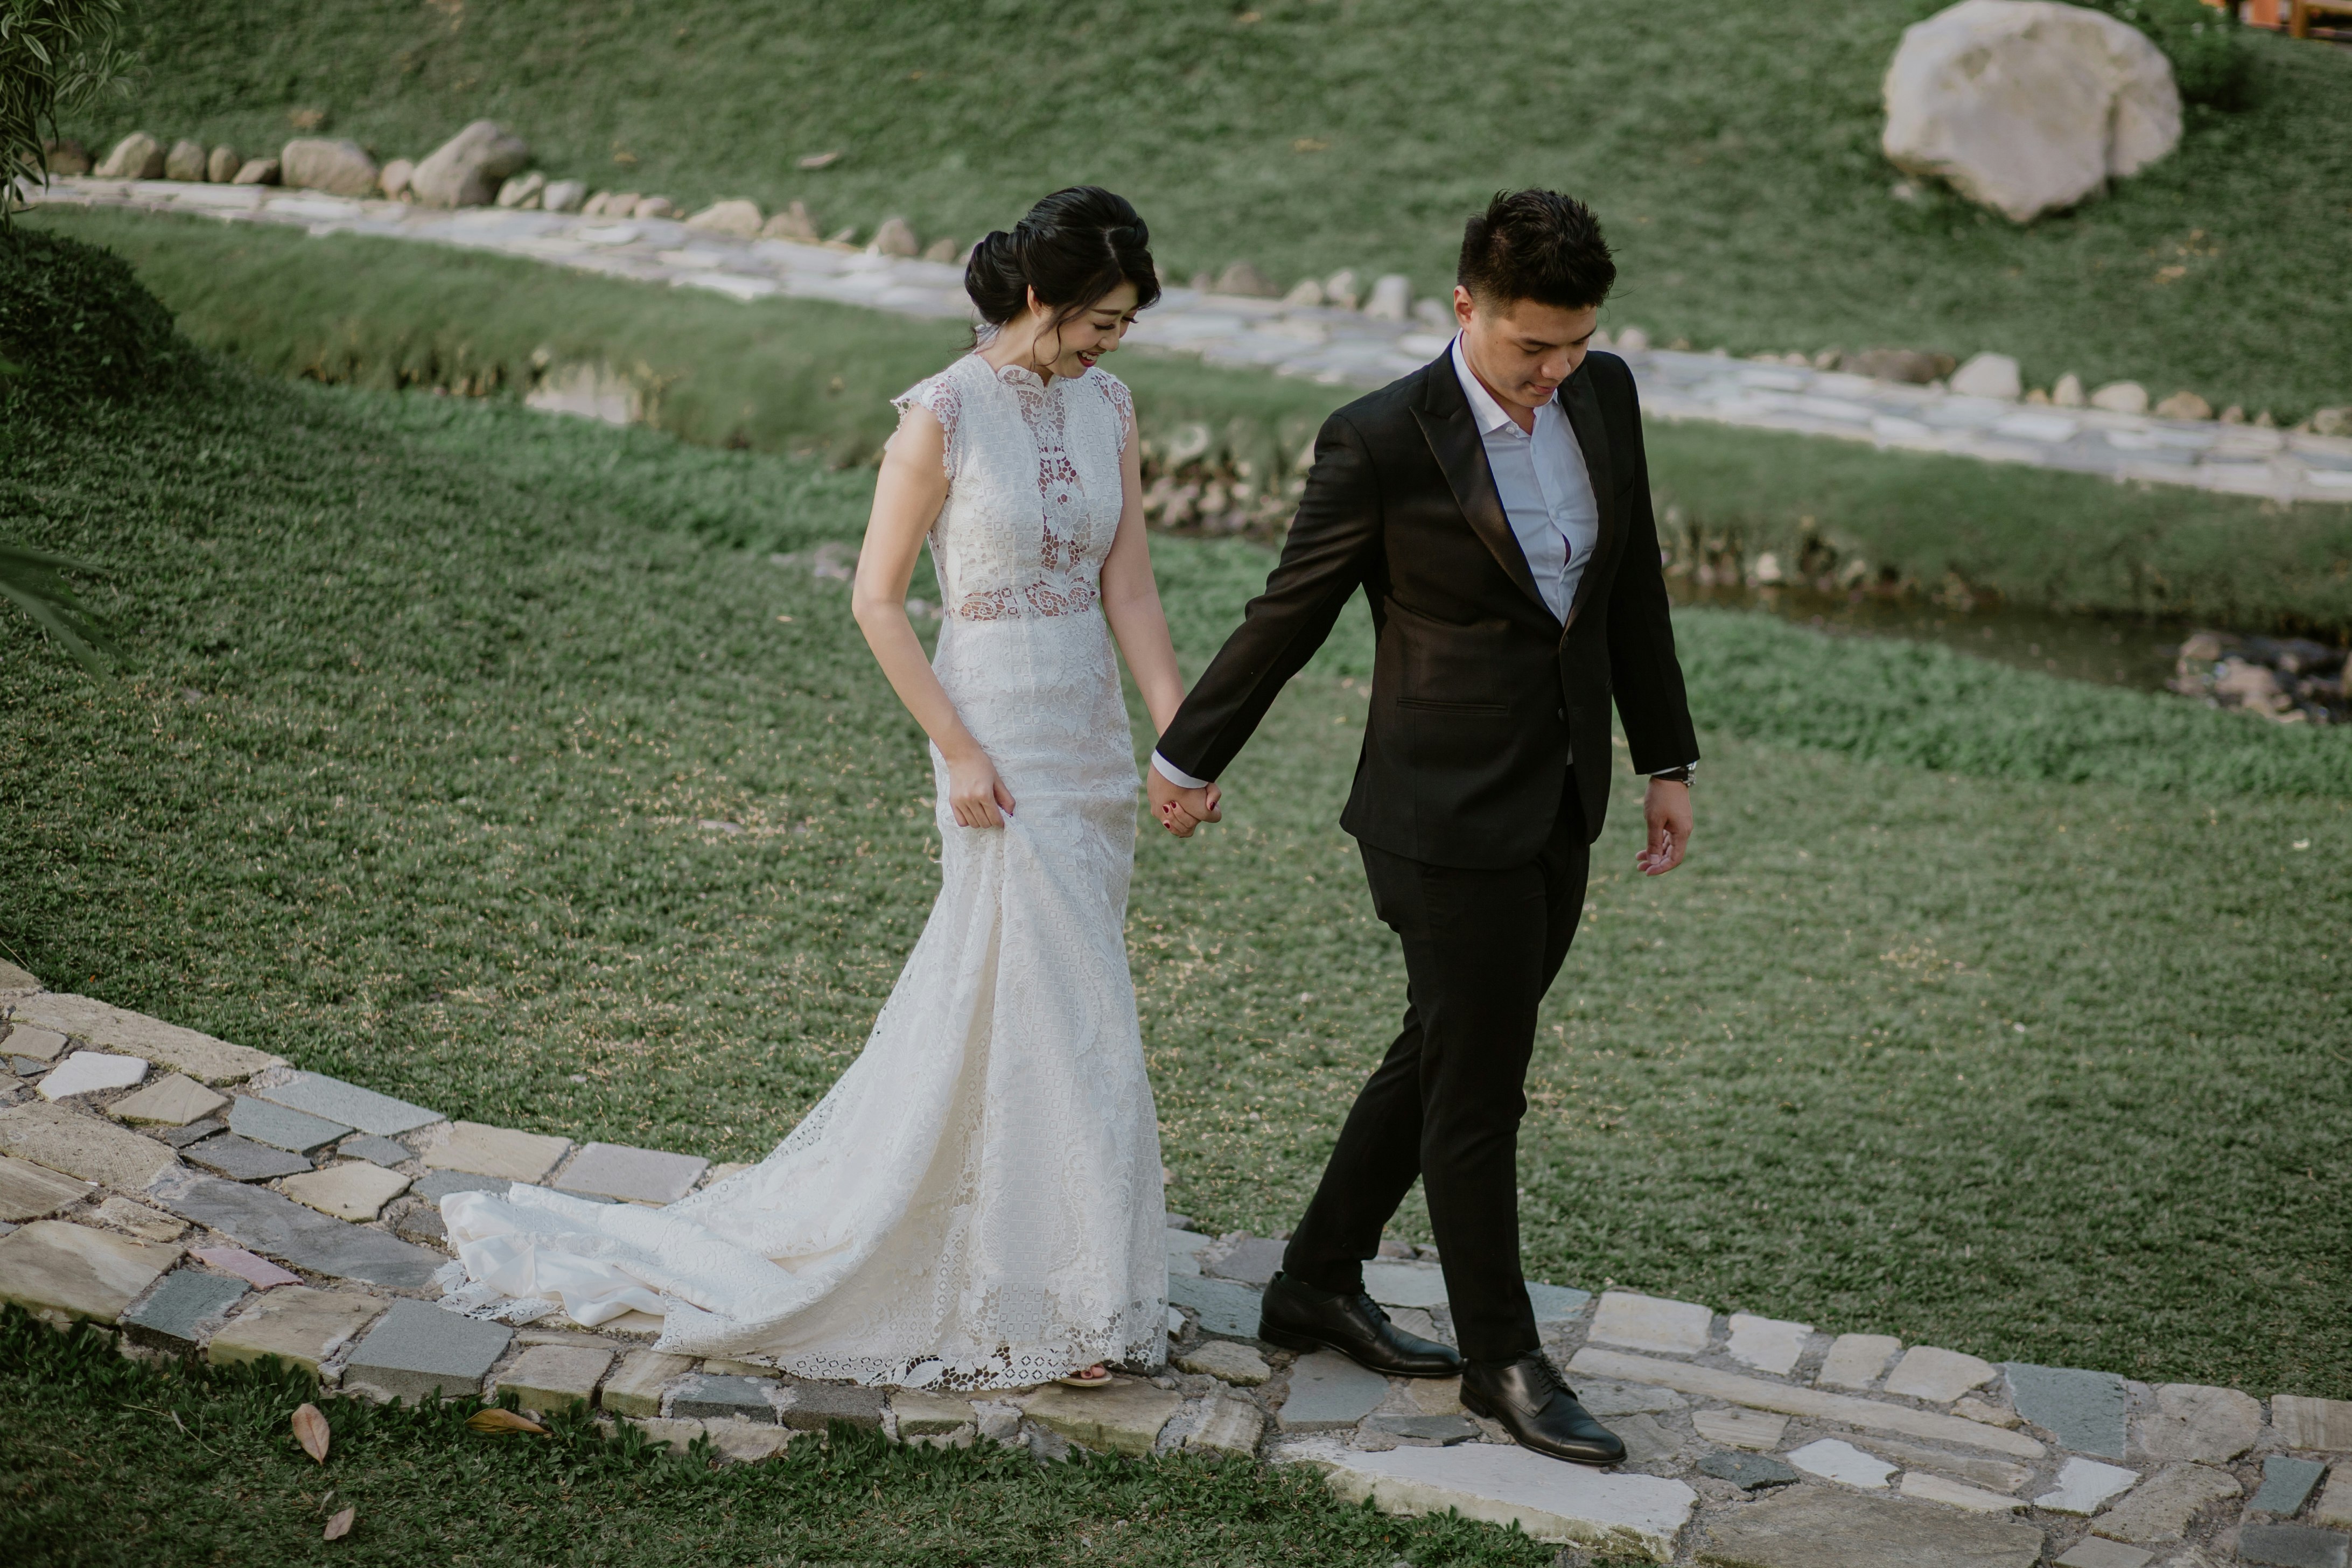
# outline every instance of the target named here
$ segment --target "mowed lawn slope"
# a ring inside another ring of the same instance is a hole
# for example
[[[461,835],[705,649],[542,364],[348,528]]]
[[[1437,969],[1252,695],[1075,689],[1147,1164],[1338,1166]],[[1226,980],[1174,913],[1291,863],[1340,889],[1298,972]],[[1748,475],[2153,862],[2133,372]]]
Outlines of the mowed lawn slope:
[[[275,384],[222,367],[205,397],[85,416],[14,445],[0,502],[29,542],[103,561],[116,574],[97,595],[131,651],[118,684],[85,678],[13,615],[0,618],[0,796],[9,826],[0,947],[44,977],[471,1118],[739,1159],[763,1154],[856,1052],[936,889],[927,763],[831,584],[769,556],[856,534],[868,478],[464,401]],[[2352,801],[2173,773],[2161,790],[2052,782],[2017,753],[1922,753],[2000,778],[1888,763],[1911,655],[1790,632],[1759,646],[1736,616],[1682,617],[1701,704],[1806,682],[1874,722],[1780,742],[1759,700],[1738,738],[1709,734],[1694,861],[1663,881],[1634,877],[1635,792],[1621,776],[1581,941],[1544,1012],[1523,1148],[1530,1272],[1592,1288],[1615,1283],[1988,1353],[2269,1389],[2352,1394],[2345,993]],[[1178,1207],[1211,1229],[1286,1227],[1402,1005],[1402,973],[1336,817],[1363,722],[1366,624],[1356,613],[1231,773],[1232,821],[1188,844],[1144,838],[1129,931]],[[1198,667],[1265,568],[1258,547],[1160,540],[1154,545],[1185,658]],[[1925,721],[2028,723],[2058,683],[2010,672],[1923,686]],[[2213,712],[2185,743],[2231,747],[2279,731]],[[2113,692],[2111,749],[2154,700]],[[2179,731],[2141,725],[2142,748],[2178,748]]]
[[[388,156],[420,157],[467,121],[492,115],[529,138],[551,171],[696,204],[719,195],[806,201],[825,230],[905,215],[925,237],[976,237],[1059,184],[1103,182],[1137,199],[1177,276],[1248,257],[1283,283],[1344,267],[1408,273],[1425,292],[1448,283],[1463,217],[1498,188],[1538,183],[1581,193],[1603,213],[1626,269],[1608,321],[1738,353],[1890,344],[2020,356],[2030,382],[2131,377],[2293,418],[2352,398],[2352,323],[2314,294],[2340,271],[2348,215],[2324,149],[2352,137],[2352,58],[2338,49],[2255,35],[2252,107],[2228,116],[2193,108],[2181,150],[2104,197],[2022,231],[1938,191],[1906,204],[1879,150],[1881,79],[1904,27],[1939,9],[1938,0],[1726,0],[1687,18],[1595,0],[1522,0],[1442,7],[1402,0],[1169,0],[1156,5],[920,0],[862,6],[733,0],[514,0],[385,6],[372,0],[136,0],[146,75],[136,94],[66,127],[100,143],[132,128],[274,151],[299,110]],[[809,173],[797,161],[828,152],[839,162]]]

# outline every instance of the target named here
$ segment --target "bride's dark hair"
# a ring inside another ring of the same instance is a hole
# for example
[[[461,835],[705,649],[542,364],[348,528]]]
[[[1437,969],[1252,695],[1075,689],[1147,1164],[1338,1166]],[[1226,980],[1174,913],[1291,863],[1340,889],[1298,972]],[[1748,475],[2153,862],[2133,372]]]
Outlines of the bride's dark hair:
[[[967,264],[964,286],[984,321],[1002,328],[1026,310],[1033,288],[1040,302],[1055,309],[1054,325],[1067,321],[1105,297],[1123,280],[1136,286],[1139,310],[1155,302],[1161,291],[1149,247],[1149,227],[1127,199],[1098,186],[1077,186],[1055,192],[1036,203],[1011,231],[992,231],[974,247]]]

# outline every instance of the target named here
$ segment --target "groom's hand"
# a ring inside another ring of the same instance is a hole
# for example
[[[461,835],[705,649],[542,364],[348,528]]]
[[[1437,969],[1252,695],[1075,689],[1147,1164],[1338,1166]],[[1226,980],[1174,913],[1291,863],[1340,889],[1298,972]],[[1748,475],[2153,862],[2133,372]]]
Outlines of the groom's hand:
[[[1213,782],[1199,789],[1186,789],[1163,777],[1155,767],[1148,769],[1148,793],[1155,819],[1176,837],[1191,837],[1200,823],[1221,821],[1221,792]]]
[[[1647,848],[1637,858],[1637,868],[1649,876],[1660,876],[1676,868],[1683,860],[1694,824],[1688,784],[1653,777],[1648,783],[1643,812],[1647,827]]]

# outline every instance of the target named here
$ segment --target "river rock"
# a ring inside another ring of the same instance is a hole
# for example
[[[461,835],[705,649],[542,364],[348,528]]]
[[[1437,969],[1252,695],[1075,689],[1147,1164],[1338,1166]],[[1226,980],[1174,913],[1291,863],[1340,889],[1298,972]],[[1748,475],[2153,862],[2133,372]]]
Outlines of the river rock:
[[[2071,372],[2062,374],[2053,385],[2050,395],[2052,405],[2061,407],[2075,407],[2084,405],[2086,400],[2083,383],[2077,375]]]
[[[501,184],[496,198],[496,205],[507,209],[528,209],[537,207],[547,183],[543,174],[533,171],[510,177]]]
[[[2147,413],[2149,399],[2147,391],[2139,383],[2120,381],[2103,384],[2091,394],[2088,400],[2091,406],[2110,412],[2137,416]]]
[[[696,230],[748,238],[757,237],[762,229],[763,216],[757,204],[745,198],[719,201],[686,219],[687,226]]]
[[[560,180],[548,183],[541,194],[541,206],[543,210],[555,213],[571,213],[580,208],[587,191],[585,182],[574,180]]]
[[[892,216],[887,218],[878,226],[868,247],[879,255],[911,258],[918,255],[920,249],[916,234],[903,217]]]
[[[279,161],[275,158],[247,160],[236,173],[231,183],[241,185],[278,185],[280,182],[281,168]]]
[[[2114,178],[2128,177],[2169,153],[2181,137],[2181,107],[2169,64],[2152,42],[2135,28],[2097,10],[2045,0],[1963,0],[1907,29],[1883,83],[1886,119],[1881,144],[1889,160],[1908,173],[1945,178],[1966,196],[2022,225],[2046,211],[2072,206]]]
[[[2191,391],[2180,390],[2155,405],[2152,412],[2158,417],[2187,420],[2210,420],[2213,416],[2212,407],[2207,400]]]
[[[760,230],[760,237],[801,242],[814,242],[820,237],[804,203],[795,200],[785,209],[769,216]]]
[[[57,140],[45,140],[43,143],[44,164],[48,173],[55,175],[78,176],[88,174],[92,168],[92,160],[86,147],[77,140],[68,138]]]
[[[635,204],[632,216],[640,219],[674,217],[678,210],[677,205],[668,197],[657,195],[641,196]]]
[[[1843,372],[1886,381],[1922,385],[1952,373],[1954,363],[1949,356],[1904,349],[1879,348],[1843,357],[1840,368]]]
[[[528,144],[490,120],[474,121],[417,165],[412,179],[412,187],[420,205],[439,207],[478,206],[490,203],[502,181],[522,168],[530,156]]]
[[[1376,279],[1362,311],[1368,319],[1400,321],[1412,319],[1411,281],[1404,275],[1390,274]]]
[[[2019,363],[2012,357],[1987,352],[1974,355],[1955,372],[1949,383],[1949,390],[1956,395],[2015,400],[2021,395],[2021,382]]]
[[[1352,268],[1342,268],[1322,280],[1321,288],[1327,303],[1337,308],[1351,310],[1357,310],[1361,300],[1361,290],[1358,275]]]
[[[207,151],[202,145],[191,140],[182,139],[172,145],[165,156],[164,177],[170,180],[192,183],[203,183],[206,176]]]
[[[1283,291],[1254,264],[1244,259],[1232,262],[1215,278],[1211,291],[1227,295],[1272,299],[1278,297]]]
[[[953,237],[940,237],[924,248],[920,258],[927,262],[950,264],[962,260],[966,250]]]
[[[210,183],[230,184],[243,164],[243,159],[237,150],[231,145],[224,144],[213,148],[207,156],[205,178]]]
[[[375,193],[379,172],[375,162],[356,141],[324,138],[298,138],[286,143],[279,155],[280,183],[289,187],[314,190],[348,197],[362,197]]]
[[[95,172],[99,177],[115,179],[153,179],[162,177],[165,166],[166,150],[158,139],[143,132],[134,132],[119,142]]]

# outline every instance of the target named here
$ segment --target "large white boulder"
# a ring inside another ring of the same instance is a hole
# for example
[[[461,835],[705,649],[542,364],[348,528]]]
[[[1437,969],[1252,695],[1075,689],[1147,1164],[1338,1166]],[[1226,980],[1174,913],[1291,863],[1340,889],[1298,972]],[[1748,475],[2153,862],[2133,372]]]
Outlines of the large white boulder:
[[[505,178],[520,171],[530,156],[526,143],[491,121],[473,121],[415,167],[409,186],[419,205],[438,207],[484,206],[493,200]]]
[[[2168,61],[2142,33],[2105,14],[2050,0],[1963,0],[1906,30],[1883,84],[1887,120],[1881,144],[1890,160],[1907,172],[1945,178],[1968,197],[2023,224],[2047,210],[2067,207],[2101,188],[2107,179],[2127,177],[2172,151],[2181,133],[2181,105]]]

